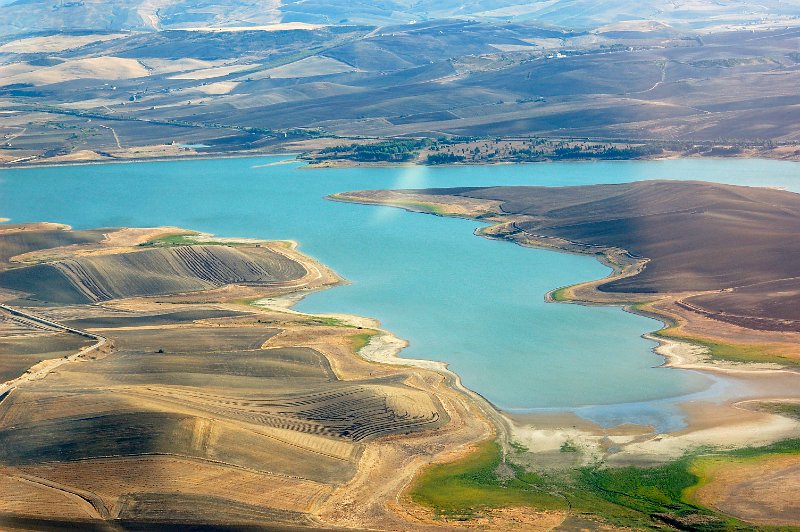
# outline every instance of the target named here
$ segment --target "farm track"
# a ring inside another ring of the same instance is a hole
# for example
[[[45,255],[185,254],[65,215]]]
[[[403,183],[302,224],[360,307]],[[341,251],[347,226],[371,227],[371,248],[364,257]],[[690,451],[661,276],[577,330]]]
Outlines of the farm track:
[[[96,344],[89,346],[66,358],[47,360],[35,365],[23,375],[10,381],[0,384],[0,397],[5,397],[21,384],[32,381],[42,379],[57,368],[67,363],[79,360],[84,356],[98,350],[107,344],[107,339],[99,335],[66,326],[54,321],[36,315],[32,313],[14,308],[4,304],[0,304],[0,309],[16,317],[54,329],[96,340]]]
[[[77,488],[71,487],[61,483],[21,472],[11,470],[4,473],[23,480],[72,495],[76,496],[91,505],[96,513],[98,518],[107,520],[110,516],[108,509],[101,498],[95,494],[91,492]]]

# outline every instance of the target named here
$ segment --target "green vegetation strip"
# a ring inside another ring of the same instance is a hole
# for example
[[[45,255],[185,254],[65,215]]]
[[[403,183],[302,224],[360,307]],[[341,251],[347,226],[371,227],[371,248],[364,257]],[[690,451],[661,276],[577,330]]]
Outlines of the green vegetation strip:
[[[454,462],[435,465],[429,468],[418,478],[411,492],[412,499],[416,502],[433,508],[438,515],[461,519],[469,519],[488,508],[519,506],[527,506],[545,509],[566,509],[566,501],[562,498],[548,493],[543,478],[533,473],[526,472],[521,467],[513,466],[509,474],[502,476],[497,473],[502,461],[500,449],[497,443],[491,441],[480,444],[477,449],[466,457]]]
[[[560,288],[551,292],[550,296],[552,300],[558,302],[562,302],[571,301],[571,299],[567,297],[567,291],[571,286],[566,286],[561,288]]]
[[[350,339],[352,348],[354,353],[358,353],[362,348],[369,344],[370,338],[376,334],[373,331],[368,333],[364,333],[352,335],[348,338]]]
[[[536,473],[514,463],[514,457],[510,455],[504,464],[499,444],[492,441],[482,443],[468,456],[453,462],[431,466],[419,476],[411,490],[413,501],[431,508],[439,518],[469,520],[495,508],[512,507],[527,507],[538,510],[569,510],[571,514],[594,516],[614,526],[646,528],[665,523],[675,527],[694,530],[723,530],[752,529],[732,518],[690,502],[687,495],[705,480],[701,478],[703,469],[695,464],[710,457],[720,460],[737,460],[783,454],[800,454],[800,439],[779,442],[768,446],[727,451],[702,450],[663,465],[642,468],[632,467],[609,468],[595,465],[554,472]],[[521,445],[512,445],[515,454],[527,452]]]
[[[335,327],[356,328],[356,327],[345,322],[340,319],[335,317],[325,316],[312,316],[308,321],[309,324],[315,325],[319,325]]]
[[[765,402],[760,404],[759,410],[780,415],[794,419],[800,420],[800,404],[794,403]]]
[[[682,333],[674,324],[653,333],[654,336],[666,339],[684,342],[705,348],[712,359],[742,363],[771,363],[789,366],[800,366],[800,360],[790,358],[776,351],[769,345],[747,345],[724,343],[695,337]],[[646,308],[649,303],[643,302],[631,304],[630,309],[658,319],[662,319],[659,314]]]
[[[669,327],[653,333],[655,336],[670,339],[687,342],[707,349],[711,358],[719,360],[743,363],[772,363],[781,365],[800,366],[800,360],[790,358],[772,350],[769,345],[745,345],[731,344],[693,337],[676,332],[675,327]]]
[[[189,234],[182,234],[168,235],[150,240],[150,241],[139,244],[140,247],[169,247],[193,245],[209,245],[232,246],[239,246],[252,245],[252,243],[231,241],[225,241],[203,240],[199,238],[199,233],[191,233]]]
[[[424,202],[406,201],[393,201],[388,205],[403,207],[414,209],[422,212],[443,216],[447,216],[447,212],[438,206]]]
[[[395,199],[386,201],[369,198],[364,198],[356,196],[350,196],[346,194],[332,194],[327,198],[340,201],[358,203],[362,203],[372,205],[378,205],[411,209],[422,212],[442,216],[449,216],[448,212],[440,206],[429,203],[416,201]]]

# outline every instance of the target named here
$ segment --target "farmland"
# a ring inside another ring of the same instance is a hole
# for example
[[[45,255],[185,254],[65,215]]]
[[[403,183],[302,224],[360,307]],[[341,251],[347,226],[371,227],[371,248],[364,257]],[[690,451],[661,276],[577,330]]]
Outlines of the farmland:
[[[789,27],[730,28],[709,33],[687,28],[657,26],[635,30],[552,28],[524,21],[500,24],[494,21],[438,20],[425,23],[383,26],[349,24],[280,30],[221,31],[95,32],[96,41],[77,34],[74,46],[27,46],[24,39],[8,36],[0,49],[1,162],[12,165],[280,152],[305,153],[312,162],[329,160],[344,147],[387,142],[438,142],[440,149],[366,161],[427,163],[533,161],[550,159],[663,157],[675,155],[797,157],[797,132],[791,127],[797,106],[797,29]],[[344,161],[366,160],[344,154]]]
[[[50,226],[4,226],[4,236],[17,245],[5,250],[7,273],[80,264],[81,277],[64,277],[84,299],[54,302],[52,294],[34,291],[52,286],[31,284],[24,276],[4,276],[3,299],[22,314],[3,314],[0,342],[6,391],[0,400],[0,494],[0,522],[25,528],[25,522],[89,528],[111,518],[135,526],[174,526],[199,522],[241,526],[267,522],[300,527],[318,525],[328,503],[358,476],[374,449],[392,450],[397,460],[414,464],[400,475],[404,479],[422,465],[412,458],[442,437],[434,434],[457,418],[459,425],[445,432],[444,441],[466,442],[489,430],[481,418],[465,421],[460,395],[440,388],[441,376],[433,372],[372,364],[355,357],[354,348],[363,347],[377,331],[350,325],[336,318],[325,319],[234,302],[338,283],[334,273],[292,251],[285,243],[203,245],[202,240],[170,245],[143,246],[152,230],[122,246],[116,229],[89,239],[61,227],[55,237]],[[355,517],[364,525],[386,517],[384,511]],[[41,377],[25,379],[26,369],[43,360]],[[49,358],[62,359],[57,370],[46,372]],[[382,465],[369,465],[370,474],[384,475]],[[35,264],[31,257],[51,257]],[[97,338],[108,339],[90,350]]]
[[[726,530],[799,528],[800,450],[800,199],[793,161],[800,161],[800,5],[797,1],[443,0],[214,0],[0,0],[0,313],[0,530],[220,530]],[[391,206],[459,221],[329,201]],[[346,279],[309,255],[333,264]]]
[[[680,308],[760,330],[797,331],[797,291],[790,288],[800,272],[791,257],[798,253],[793,236],[800,230],[800,201],[795,193],[698,182],[646,181],[631,184],[552,188],[544,187],[502,187],[337,194],[334,199],[389,203],[407,207],[412,204],[436,205],[440,213],[478,216],[500,223],[483,234],[524,244],[562,248],[570,251],[599,255],[607,253],[606,261],[617,268],[619,275],[595,284],[599,298],[615,297],[620,301],[648,300],[654,294],[681,294]],[[726,254],[736,242],[737,264],[715,259]],[[565,299],[564,290],[557,292],[557,298]]]
[[[1,274],[0,286],[29,293],[32,299],[56,303],[83,303],[105,301],[118,298],[205,290],[235,283],[254,284],[294,280],[307,273],[295,263],[278,254],[257,248],[243,251],[238,249],[216,246],[181,246],[172,248],[148,249],[132,253],[120,253],[64,260],[7,271]]]

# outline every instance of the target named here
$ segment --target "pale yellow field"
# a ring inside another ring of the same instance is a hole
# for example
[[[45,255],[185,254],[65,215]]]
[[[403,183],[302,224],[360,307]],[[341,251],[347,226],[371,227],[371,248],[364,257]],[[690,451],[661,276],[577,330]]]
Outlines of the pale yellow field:
[[[57,65],[46,67],[37,67],[24,63],[17,63],[0,67],[0,77],[4,78],[4,83],[29,83],[38,86],[81,79],[121,80],[149,76],[149,71],[137,61],[132,59],[105,56],[71,60]]]
[[[265,70],[253,75],[249,76],[252,79],[277,78],[300,78],[325,75],[356,71],[353,67],[335,59],[318,56],[312,56],[292,63],[271,69]]]
[[[78,48],[88,44],[116,39],[127,35],[122,33],[114,33],[105,35],[87,35],[83,36],[61,35],[55,35],[43,37],[35,37],[15,40],[0,46],[0,53],[34,53],[57,52]]]
[[[222,66],[182,73],[172,76],[168,79],[183,80],[199,80],[225,76],[245,70],[253,68],[254,65],[247,64],[243,65],[236,65]]]

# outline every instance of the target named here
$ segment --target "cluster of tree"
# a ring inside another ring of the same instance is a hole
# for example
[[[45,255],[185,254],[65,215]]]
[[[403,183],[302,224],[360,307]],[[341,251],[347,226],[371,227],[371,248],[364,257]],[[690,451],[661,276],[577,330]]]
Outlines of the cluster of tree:
[[[362,162],[406,162],[419,159],[430,165],[451,164],[465,162],[499,161],[530,162],[549,160],[587,160],[591,159],[618,160],[640,159],[662,155],[667,151],[716,156],[729,156],[739,154],[747,147],[772,148],[776,144],[770,139],[745,142],[728,139],[698,143],[690,141],[648,141],[645,145],[633,141],[629,144],[615,143],[593,143],[588,139],[549,139],[536,137],[507,139],[489,139],[474,137],[451,137],[435,139],[394,139],[371,144],[354,144],[325,148],[307,158],[317,160],[341,159]],[[420,152],[424,150],[425,157],[420,158]]]
[[[552,157],[560,159],[585,159],[589,158],[594,159],[633,159],[658,155],[662,154],[664,150],[658,146],[648,145],[619,147],[615,146],[599,147],[586,147],[578,145],[576,146],[557,148],[553,150]]]
[[[448,153],[432,153],[427,156],[426,163],[430,165],[451,164],[465,161],[465,156]]]
[[[722,68],[730,68],[745,64],[756,62],[766,62],[765,58],[743,57],[741,58],[724,58],[699,60],[690,62],[690,65],[699,68],[711,68],[715,67]]]
[[[406,139],[398,139],[371,144],[354,144],[347,146],[336,146],[320,150],[318,159],[344,159],[362,162],[405,162],[414,159],[420,150],[428,146],[432,142],[428,140]]]

